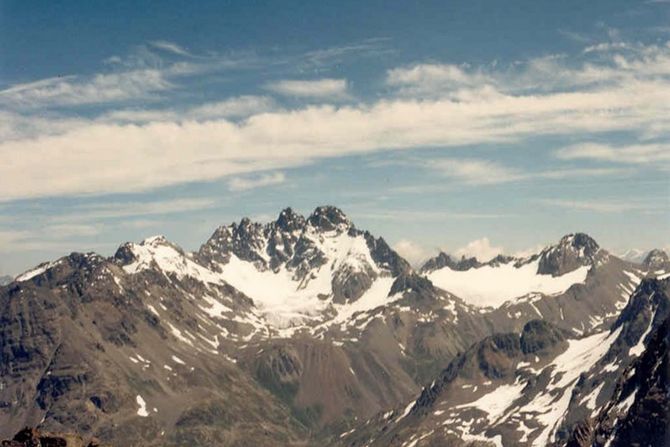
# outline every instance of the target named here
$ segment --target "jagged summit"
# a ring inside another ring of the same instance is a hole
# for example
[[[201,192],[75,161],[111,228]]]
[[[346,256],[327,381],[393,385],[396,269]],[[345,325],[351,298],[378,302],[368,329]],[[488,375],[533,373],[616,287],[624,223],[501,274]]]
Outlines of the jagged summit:
[[[595,256],[599,252],[600,248],[596,241],[588,235],[584,233],[569,234],[561,238],[558,243],[543,250],[540,254],[540,260],[538,268],[538,273],[543,274],[549,274],[553,276],[559,276],[574,270],[582,266],[592,264],[595,260]]]
[[[606,254],[591,237],[583,233],[565,235],[555,244],[547,247],[537,253],[527,257],[516,257],[500,255],[486,262],[481,262],[474,258],[463,257],[458,261],[443,252],[426,262],[420,270],[438,287],[448,291],[476,306],[497,307],[510,300],[533,294],[552,295],[565,292],[573,285],[584,282],[589,272],[607,259]]]
[[[277,227],[285,231],[297,231],[303,228],[305,224],[305,218],[300,214],[295,212],[290,206],[281,211],[275,223]]]
[[[318,206],[306,221],[314,227],[326,231],[341,230],[345,230],[352,226],[352,223],[342,210],[333,206]]]
[[[458,258],[443,252],[425,262],[419,271],[428,272],[441,269],[446,267],[455,271],[465,271],[486,266],[496,267],[502,265],[511,263],[518,267],[539,260],[538,273],[556,276],[566,273],[579,267],[593,262],[600,248],[596,241],[585,233],[576,233],[563,236],[557,243],[549,246],[537,253],[527,257],[518,257],[500,254],[486,262],[482,262],[475,257],[462,256]]]
[[[660,249],[653,249],[647,254],[642,263],[643,267],[648,270],[657,270],[667,268],[670,264],[670,259],[665,251]]]

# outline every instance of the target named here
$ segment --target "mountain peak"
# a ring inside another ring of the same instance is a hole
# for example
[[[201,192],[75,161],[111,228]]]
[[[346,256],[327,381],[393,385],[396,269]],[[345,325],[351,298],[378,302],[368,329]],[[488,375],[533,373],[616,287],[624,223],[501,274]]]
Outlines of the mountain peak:
[[[305,218],[301,215],[295,212],[290,206],[281,211],[276,221],[276,226],[281,229],[285,231],[294,231],[299,230],[303,228],[305,224]]]
[[[149,237],[141,241],[140,245],[147,246],[156,246],[170,244],[170,243],[164,235],[155,235],[150,237]]]
[[[420,270],[423,271],[432,271],[447,267],[452,270],[457,271],[465,271],[474,268],[479,268],[482,264],[474,257],[469,257],[463,256],[459,259],[453,258],[448,254],[444,252],[440,252],[437,256],[426,261]]]
[[[331,231],[339,229],[342,230],[347,229],[352,226],[352,223],[342,210],[334,206],[319,206],[312,213],[307,220],[307,223],[316,228],[326,231]]]
[[[558,244],[560,246],[571,247],[577,249],[584,249],[587,253],[594,253],[600,248],[596,241],[592,237],[585,233],[578,232],[578,233],[567,234],[561,238]]]
[[[595,255],[599,252],[600,248],[596,241],[588,235],[584,233],[572,233],[562,237],[557,244],[546,248],[541,252],[538,273],[543,274],[550,274],[553,276],[560,276],[566,273],[574,270],[582,266],[591,265],[595,259]]]
[[[650,270],[654,270],[663,268],[670,263],[670,259],[665,251],[660,249],[652,249],[646,256],[643,261],[642,264],[646,269]]]

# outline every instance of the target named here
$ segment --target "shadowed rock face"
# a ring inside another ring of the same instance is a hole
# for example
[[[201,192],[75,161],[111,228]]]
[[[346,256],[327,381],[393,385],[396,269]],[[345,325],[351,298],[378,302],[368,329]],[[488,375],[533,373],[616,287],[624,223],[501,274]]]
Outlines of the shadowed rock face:
[[[541,253],[538,269],[538,273],[543,274],[550,274],[553,276],[560,276],[584,265],[588,265],[592,264],[600,248],[596,242],[589,236],[583,233],[578,233],[566,236],[561,239],[558,244]]]
[[[105,447],[105,445],[100,443],[96,438],[92,438],[85,441],[83,437],[72,433],[57,433],[43,432],[34,428],[25,428],[19,432],[10,440],[5,440],[0,443],[1,447]]]
[[[622,371],[618,378],[614,392],[602,406],[594,417],[582,420],[575,424],[567,444],[570,447],[601,447],[605,445],[618,447],[629,446],[663,446],[670,445],[670,317],[668,293],[670,286],[670,280],[659,281],[653,279],[644,281],[616,324],[624,327],[622,338],[631,337],[631,333],[641,334],[637,319],[652,310],[653,314],[647,316],[647,324],[652,328],[647,335],[644,350],[638,358]]]
[[[524,354],[548,353],[558,344],[565,340],[565,333],[544,320],[532,320],[525,324],[522,332],[520,342],[520,347]]]
[[[473,268],[477,268],[483,265],[475,257],[467,258],[464,256],[459,260],[454,259],[444,252],[440,252],[437,256],[425,262],[420,270],[424,272],[440,269],[446,267],[456,271],[464,271]]]
[[[645,258],[642,263],[643,267],[648,270],[655,270],[666,269],[670,268],[670,259],[665,251],[658,249],[654,249],[649,252]]]

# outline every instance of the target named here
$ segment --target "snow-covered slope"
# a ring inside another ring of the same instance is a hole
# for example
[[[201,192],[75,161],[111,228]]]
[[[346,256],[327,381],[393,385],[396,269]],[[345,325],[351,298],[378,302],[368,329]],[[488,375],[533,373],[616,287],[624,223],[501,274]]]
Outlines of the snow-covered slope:
[[[355,445],[364,438],[369,446],[404,445],[420,446],[435,445],[464,446],[473,441],[480,441],[482,445],[543,447],[550,445],[566,445],[576,424],[588,423],[595,418],[615,420],[624,417],[636,398],[634,389],[621,389],[617,382],[626,381],[636,371],[629,366],[644,356],[654,333],[670,315],[670,281],[647,278],[641,283],[612,327],[577,338],[541,320],[528,322],[520,334],[496,334],[477,343],[451,363],[414,401],[362,424],[342,436],[341,445]],[[656,390],[657,407],[661,390]],[[664,359],[655,359],[657,366]]]
[[[390,302],[389,294],[394,277],[409,269],[405,261],[387,247],[385,242],[357,229],[340,210],[332,207],[318,207],[307,220],[290,209],[283,210],[277,221],[262,225],[244,219],[238,224],[220,227],[196,254],[187,253],[160,236],[150,238],[139,244],[127,243],[116,257],[122,260],[124,270],[132,274],[148,269],[155,269],[165,274],[173,274],[180,278],[189,277],[205,284],[227,284],[252,299],[255,307],[269,325],[278,329],[311,326],[331,320],[338,322],[357,311],[366,311]]]
[[[590,237],[580,233],[564,237],[555,245],[546,248],[537,254],[526,258],[498,257],[486,263],[480,263],[475,259],[463,259],[456,263],[442,253],[438,258],[428,261],[422,270],[435,285],[458,296],[471,305],[483,307],[498,307],[511,300],[533,294],[554,295],[564,293],[573,285],[584,283],[589,272],[604,254]]]
[[[555,277],[549,274],[538,274],[539,259],[517,266],[515,261],[493,266],[487,265],[463,271],[453,270],[447,267],[427,273],[428,277],[435,285],[460,297],[470,305],[497,307],[512,299],[534,293],[539,293],[549,295],[564,293],[571,285],[584,282],[589,270],[589,266],[582,266],[566,274]]]

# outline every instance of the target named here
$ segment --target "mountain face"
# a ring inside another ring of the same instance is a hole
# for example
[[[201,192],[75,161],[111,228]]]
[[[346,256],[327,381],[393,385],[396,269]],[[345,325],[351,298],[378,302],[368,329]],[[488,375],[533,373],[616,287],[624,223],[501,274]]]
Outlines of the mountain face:
[[[670,314],[670,280],[644,279],[612,328],[576,339],[543,320],[526,323],[521,333],[495,334],[485,338],[457,357],[414,399],[405,406],[378,416],[343,435],[338,444],[350,446],[367,445],[374,446],[427,445],[466,446],[475,441],[485,445],[527,446],[564,445],[610,445],[609,438],[619,445],[666,445],[668,412],[668,371],[667,327]],[[659,427],[654,433],[640,433],[645,426]]]
[[[658,249],[654,249],[649,252],[646,256],[642,262],[642,266],[649,271],[665,271],[670,270],[670,259],[665,251]]]
[[[483,264],[474,258],[457,261],[442,253],[417,272],[381,239],[357,228],[340,209],[324,205],[305,218],[287,207],[274,222],[260,224],[247,219],[217,228],[196,252],[187,252],[161,236],[121,245],[112,257],[75,253],[32,269],[0,289],[0,437],[10,437],[26,425],[54,432],[78,432],[85,438],[94,435],[114,445],[319,445],[342,442],[385,443],[360,427],[367,420],[370,427],[385,426],[399,438],[433,420],[426,416],[435,405],[455,408],[448,425],[470,427],[459,434],[522,443],[520,422],[500,413],[500,424],[479,413],[472,400],[499,390],[503,399],[520,397],[514,407],[531,415],[556,404],[568,409],[562,426],[548,428],[541,417],[529,420],[528,440],[568,435],[570,424],[582,421],[586,413],[581,404],[566,403],[567,394],[588,391],[605,378],[609,383],[635,356],[622,354],[627,346],[637,346],[652,313],[645,301],[628,299],[646,283],[665,274],[664,266],[649,268],[615,258],[584,234],[569,235],[527,259],[501,256]],[[666,311],[659,292],[655,293],[654,322]],[[608,384],[597,398],[598,405],[615,391]],[[603,355],[617,359],[608,368],[598,366]],[[401,422],[396,409],[401,404],[408,410]],[[579,388],[573,379],[588,372]],[[413,411],[415,399],[420,395],[422,404]],[[562,360],[572,356],[584,361]]]
[[[6,285],[13,281],[13,278],[10,276],[0,276],[0,286]]]
[[[615,387],[598,411],[575,425],[568,444],[572,447],[583,446],[591,446],[670,445],[670,313],[668,309],[668,280],[663,281],[645,282],[631,300],[631,304],[621,316],[617,324],[626,325],[636,333],[643,331],[638,343],[631,350],[638,357],[627,366],[620,374]],[[645,318],[641,317],[645,314],[650,314]]]

